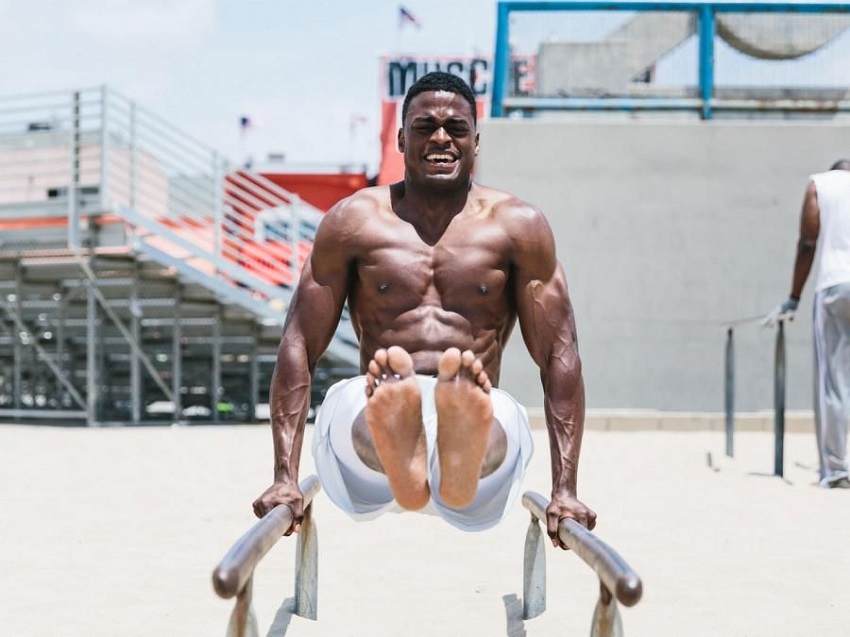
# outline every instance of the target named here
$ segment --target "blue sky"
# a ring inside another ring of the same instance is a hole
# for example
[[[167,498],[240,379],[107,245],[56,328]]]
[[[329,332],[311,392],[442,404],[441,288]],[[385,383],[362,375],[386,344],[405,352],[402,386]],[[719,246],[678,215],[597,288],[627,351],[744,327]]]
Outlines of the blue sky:
[[[404,3],[423,25],[419,30],[409,26],[399,30],[398,2],[326,0],[0,0],[0,97],[106,84],[235,160],[242,151],[264,157],[268,152],[283,152],[291,162],[346,162],[352,158],[373,163],[377,160],[379,121],[379,56],[398,51],[425,53],[464,54],[479,50],[491,53],[494,41],[495,7],[494,0],[415,0]],[[247,113],[255,124],[244,141],[240,141],[239,116]],[[352,140],[350,123],[353,115],[365,115]]]
[[[409,0],[403,3],[420,21],[423,28],[399,27],[397,1],[289,0],[0,0],[0,96],[108,85],[238,162],[247,153],[262,159],[268,152],[284,153],[289,162],[367,163],[373,171],[378,159],[380,56],[397,53],[491,56],[494,44],[496,0]],[[558,36],[575,39],[599,38],[627,16],[622,13],[569,22],[549,16],[517,19],[514,34],[518,49],[532,54],[539,39]],[[827,65],[815,59],[786,64],[778,82],[789,76],[810,77],[814,68],[850,86],[850,67],[847,63],[847,37],[840,56],[833,53]],[[736,69],[742,79],[769,75],[764,66],[748,65],[721,47],[718,51],[718,68],[733,82]],[[659,68],[659,79],[690,77],[696,48],[693,42]],[[248,114],[255,125],[243,139],[239,132],[239,116]],[[351,117],[365,117],[352,136]]]

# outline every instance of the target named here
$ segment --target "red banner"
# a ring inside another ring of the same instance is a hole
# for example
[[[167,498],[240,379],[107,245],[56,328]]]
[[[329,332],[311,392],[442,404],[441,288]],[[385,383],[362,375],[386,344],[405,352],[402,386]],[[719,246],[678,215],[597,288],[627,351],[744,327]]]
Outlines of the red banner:
[[[397,134],[401,125],[400,116],[401,106],[408,89],[420,77],[431,71],[443,71],[455,74],[468,83],[476,97],[477,115],[479,119],[487,117],[492,86],[491,75],[491,60],[480,57],[460,57],[440,56],[416,58],[406,57],[394,58],[384,57],[381,64],[382,80],[381,129],[380,137],[381,149],[381,160],[377,183],[383,185],[400,181],[404,175],[403,158],[397,148]],[[513,62],[511,71],[513,95],[533,89],[534,57],[516,57]]]

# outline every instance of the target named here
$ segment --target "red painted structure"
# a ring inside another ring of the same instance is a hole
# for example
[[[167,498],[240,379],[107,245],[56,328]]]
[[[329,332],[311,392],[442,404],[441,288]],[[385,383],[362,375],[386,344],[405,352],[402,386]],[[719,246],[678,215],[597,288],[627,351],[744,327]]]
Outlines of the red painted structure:
[[[326,212],[334,203],[369,185],[366,173],[282,173],[260,172],[261,176],[269,180],[288,191],[296,194],[303,200],[321,210]]]

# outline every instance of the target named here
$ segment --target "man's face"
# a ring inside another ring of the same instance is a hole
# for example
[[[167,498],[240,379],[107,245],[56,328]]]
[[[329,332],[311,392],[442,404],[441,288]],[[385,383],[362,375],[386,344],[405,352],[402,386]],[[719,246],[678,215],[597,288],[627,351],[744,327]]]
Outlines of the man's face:
[[[414,180],[434,186],[468,184],[478,150],[478,138],[471,106],[461,95],[444,91],[428,91],[415,96],[409,104],[405,122],[398,136],[398,148],[404,155],[406,175]]]

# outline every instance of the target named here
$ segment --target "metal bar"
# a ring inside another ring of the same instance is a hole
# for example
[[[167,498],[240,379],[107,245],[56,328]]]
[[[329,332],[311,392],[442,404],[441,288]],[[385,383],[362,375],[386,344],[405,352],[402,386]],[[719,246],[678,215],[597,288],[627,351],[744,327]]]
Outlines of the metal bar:
[[[174,407],[173,420],[176,424],[182,421],[182,327],[181,319],[182,305],[181,285],[176,283],[173,304],[173,315],[171,324],[172,328],[172,392],[173,396],[172,400]]]
[[[253,277],[237,264],[205,251],[194,244],[187,238],[172,232],[167,226],[127,208],[122,207],[119,214],[127,221],[161,238],[167,239],[170,243],[191,253],[195,256],[209,261],[218,271],[236,280],[247,284],[257,291],[261,292],[272,298],[281,296],[282,292],[281,288]],[[185,262],[182,258],[177,262],[185,267]],[[158,251],[154,246],[145,246],[153,250]],[[167,263],[168,266],[174,263]]]
[[[611,110],[628,111],[651,110],[692,111],[699,110],[702,101],[698,98],[601,98],[579,97],[506,97],[503,102],[504,110],[517,110],[521,109],[538,110]]]
[[[291,526],[293,519],[292,511],[285,505],[279,505],[256,523],[241,537],[236,542],[214,570],[212,577],[214,589],[221,598],[230,598],[238,594],[245,586],[257,565],[263,557]],[[310,475],[298,485],[304,497],[304,506],[308,507],[320,489],[319,481],[315,475]]]
[[[130,361],[131,418],[133,422],[137,423],[141,421],[142,396],[141,371],[139,357],[131,356]],[[131,285],[130,306],[131,324],[130,328],[132,340],[138,344],[141,340],[141,329],[140,320],[141,308],[139,304],[138,275],[138,267],[137,263],[134,267],[134,274]]]
[[[698,30],[699,36],[699,78],[700,94],[702,102],[701,109],[701,117],[705,120],[711,119],[711,105],[714,83],[714,42],[716,29],[715,16],[711,6],[707,4],[702,6],[699,12]]]
[[[540,518],[532,514],[525,540],[523,567],[523,619],[531,619],[540,615],[546,610],[546,571],[544,535],[541,530]]]
[[[503,116],[503,101],[506,95],[510,57],[510,44],[509,40],[510,22],[510,3],[499,2],[497,6],[497,21],[491,104],[491,117],[499,117]]]
[[[617,601],[600,580],[600,592],[597,604],[595,608],[592,622],[591,637],[622,637],[623,633],[622,623],[618,608]]]
[[[136,107],[135,101],[130,103],[129,124],[129,151],[130,155],[129,178],[129,206],[136,209],[137,203],[138,162],[138,149],[136,137],[137,136]]]
[[[240,592],[230,618],[227,633],[227,637],[258,637],[257,622],[253,607],[253,577],[250,577],[244,588]]]
[[[669,98],[653,97],[506,97],[503,101],[503,110],[542,110],[613,111],[633,112],[644,111],[700,111],[703,103],[702,98],[674,97]],[[730,111],[784,112],[804,112],[829,114],[850,112],[850,100],[819,101],[812,99],[780,99],[768,100],[746,99],[727,99],[711,97],[711,112]]]
[[[221,312],[220,308],[216,308],[213,323],[213,336],[211,344],[211,355],[212,359],[211,376],[211,399],[212,421],[216,423],[220,422],[219,403],[223,397],[221,390],[222,367],[221,362],[221,356],[222,352],[221,343]]]
[[[256,409],[259,397],[259,363],[258,350],[259,330],[256,324],[252,327],[252,341],[250,349],[249,372],[250,396],[247,418],[251,421],[256,420]]]
[[[8,409],[0,408],[0,417],[19,419],[29,418],[48,419],[87,419],[87,411],[83,410],[64,410],[42,409]]]
[[[65,388],[74,400],[81,408],[85,409],[86,403],[76,389],[57,364],[37,341],[32,336],[30,343],[43,361],[47,364],[57,379]],[[20,375],[20,364],[16,360],[15,377],[15,410],[22,410],[20,396],[22,393],[22,385]],[[4,309],[7,315],[14,324],[14,328],[18,330],[18,334],[23,333],[26,329],[25,325],[20,321],[19,315],[13,315],[8,308],[4,306]],[[18,348],[20,347],[20,336],[14,335],[14,330],[9,330],[15,339],[15,343]],[[6,328],[5,322],[0,319],[0,327]]]
[[[70,177],[68,189],[67,214],[68,218],[68,240],[70,249],[77,250],[82,247],[79,208],[77,198],[77,191],[80,180],[80,160],[81,142],[80,119],[80,92],[73,92],[71,106],[72,116],[72,123],[70,127]]]
[[[293,277],[293,281],[297,281],[299,272],[299,255],[300,233],[300,213],[297,211],[301,204],[300,199],[296,199],[293,203],[293,208],[295,212],[292,216],[290,223],[289,241],[291,250],[290,267]]]
[[[217,153],[213,153],[213,180],[212,187],[214,222],[214,239],[213,254],[218,257],[221,257],[222,241],[221,236],[223,216],[223,200],[224,196],[222,164]]]
[[[155,382],[163,392],[168,400],[174,400],[170,390],[147,355],[134,338],[121,319],[110,306],[104,295],[94,283],[96,279],[95,273],[85,261],[81,259],[80,265],[90,282],[89,290],[128,343],[134,355],[139,358]]]
[[[730,457],[734,457],[734,415],[735,393],[735,373],[733,327],[727,328],[727,338],[725,352],[725,422],[726,444],[726,455]]]
[[[304,514],[298,537],[296,552],[294,614],[312,620],[317,620],[318,566],[318,543],[316,526],[313,520],[312,503],[304,508]]]
[[[109,113],[108,109],[109,91],[107,86],[103,86],[101,90],[101,148],[100,159],[101,163],[100,170],[100,189],[99,191],[101,212],[105,212],[108,208],[109,204],[108,190],[109,176],[109,142],[108,117]]]
[[[707,4],[715,11],[734,12],[790,12],[811,13],[834,12],[839,13],[850,12],[850,2],[775,2],[768,0],[741,2],[734,0],[723,0],[711,2],[702,2],[691,0],[626,1],[618,0],[564,0],[556,2],[537,1],[533,2],[511,1],[499,3],[500,7],[505,4],[507,12],[576,11],[609,10],[644,11],[697,11]]]
[[[97,352],[97,325],[98,317],[97,304],[95,296],[96,285],[93,276],[88,280],[87,293],[87,325],[86,329],[87,393],[86,399],[88,416],[87,421],[88,426],[97,426],[98,381]]]
[[[22,366],[23,362],[23,346],[21,340],[20,327],[17,327],[19,333],[13,335],[14,340],[13,357],[14,364],[13,377],[14,401],[14,407],[19,410],[22,406],[23,382]],[[21,317],[21,289],[22,267],[19,260],[15,265],[14,293],[15,317]]]
[[[774,375],[774,406],[775,416],[774,420],[775,438],[774,461],[774,475],[783,477],[784,451],[785,411],[785,351],[784,320],[778,321],[775,348]]]
[[[574,520],[565,519],[560,522],[558,529],[558,538],[596,572],[604,586],[615,595],[618,601],[628,606],[633,606],[640,600],[642,593],[642,584],[639,577],[616,551]],[[528,491],[523,494],[522,503],[537,519],[544,519],[548,501],[541,495],[532,491]]]

